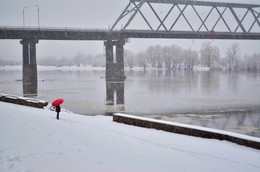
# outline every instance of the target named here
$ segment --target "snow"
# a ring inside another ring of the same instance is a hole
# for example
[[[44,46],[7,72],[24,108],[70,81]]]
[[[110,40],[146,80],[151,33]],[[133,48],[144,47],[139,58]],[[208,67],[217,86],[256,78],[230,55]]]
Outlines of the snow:
[[[211,69],[209,67],[199,66],[194,66],[193,70],[196,71],[209,71]]]
[[[79,172],[84,171],[128,172],[133,171],[146,171],[153,172],[162,171],[166,172],[171,171],[233,171],[240,172],[245,171],[256,172],[260,171],[260,150],[249,148],[225,141],[199,138],[171,133],[162,131],[131,126],[113,122],[112,117],[104,116],[85,116],[72,113],[63,109],[60,115],[60,120],[56,120],[56,113],[47,109],[40,109],[6,103],[0,102],[0,172],[25,171],[35,171],[40,172],[51,171],[75,171]]]
[[[59,67],[55,66],[44,66],[38,65],[37,68],[38,71],[54,71],[58,70],[65,71],[104,71],[105,69],[104,67],[100,67],[84,66],[63,66]],[[22,71],[22,67],[21,65],[17,65],[11,66],[8,65],[4,66],[0,66],[0,72],[1,70],[6,71]]]

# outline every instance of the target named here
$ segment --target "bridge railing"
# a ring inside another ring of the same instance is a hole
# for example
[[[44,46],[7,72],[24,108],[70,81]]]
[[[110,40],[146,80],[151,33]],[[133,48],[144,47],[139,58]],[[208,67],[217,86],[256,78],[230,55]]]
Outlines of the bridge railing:
[[[0,30],[16,30],[33,31],[37,30],[48,31],[58,31],[56,30],[63,31],[108,31],[111,29],[107,28],[108,29],[104,28],[93,28],[77,27],[54,27],[42,26],[38,27],[34,26],[25,26],[27,27],[19,26],[1,26],[0,24]]]

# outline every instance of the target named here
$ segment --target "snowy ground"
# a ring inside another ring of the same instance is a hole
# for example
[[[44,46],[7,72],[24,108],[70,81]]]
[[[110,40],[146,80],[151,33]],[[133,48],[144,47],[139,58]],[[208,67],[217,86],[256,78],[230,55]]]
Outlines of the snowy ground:
[[[260,151],[224,141],[205,139],[176,134],[150,129],[136,127],[112,122],[112,117],[100,116],[91,117],[89,116],[83,116],[63,111],[60,116],[61,120],[55,120],[56,116],[55,112],[47,110],[21,106],[0,102],[0,172],[19,171],[52,172],[61,171],[65,172],[75,171],[79,172],[84,171],[126,172],[139,171],[156,172],[161,171],[165,172],[180,171],[223,171],[221,172],[241,171],[260,172]]]

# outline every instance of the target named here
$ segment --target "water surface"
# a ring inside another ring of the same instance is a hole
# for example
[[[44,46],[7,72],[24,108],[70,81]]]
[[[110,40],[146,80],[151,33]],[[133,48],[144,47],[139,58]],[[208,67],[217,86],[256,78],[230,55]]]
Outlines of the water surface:
[[[62,104],[62,108],[84,115],[98,115],[113,111],[121,111],[132,114],[179,122],[208,127],[228,130],[260,137],[260,115],[259,111],[260,107],[260,75],[253,73],[235,73],[221,72],[199,71],[192,72],[178,71],[152,70],[142,71],[126,71],[127,78],[125,82],[115,83],[107,83],[104,78],[105,74],[105,70],[79,70],[72,68],[74,70],[59,68],[38,68],[38,89],[37,98],[51,102],[57,98],[64,98],[65,102]],[[23,92],[22,73],[21,69],[12,70],[0,68],[0,92],[5,93],[23,96]]]

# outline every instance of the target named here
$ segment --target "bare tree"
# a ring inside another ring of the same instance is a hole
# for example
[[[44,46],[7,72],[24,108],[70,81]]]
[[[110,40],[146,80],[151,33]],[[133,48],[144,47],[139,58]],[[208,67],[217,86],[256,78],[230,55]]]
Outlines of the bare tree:
[[[149,46],[147,50],[146,51],[147,57],[147,61],[153,66],[151,67],[156,67],[156,61],[155,50],[154,46]]]
[[[200,51],[201,62],[204,66],[205,65],[210,68],[213,68],[215,64],[219,60],[220,56],[219,48],[214,46],[211,46],[210,42],[204,42],[202,45],[202,47]]]
[[[171,49],[172,59],[172,68],[177,69],[179,65],[180,66],[182,62],[181,56],[182,50],[182,48],[176,45],[172,45],[170,51]]]
[[[145,72],[147,64],[147,54],[144,52],[140,52],[135,56],[136,58],[137,63],[138,61],[138,66],[141,67],[143,67]]]
[[[236,70],[238,69],[239,57],[239,45],[237,43],[233,43],[235,44],[232,44],[230,48],[227,50],[226,55],[228,65],[228,69],[234,71],[232,70]]]
[[[162,55],[165,66],[167,69],[171,69],[172,67],[173,53],[172,55],[171,47],[167,46],[168,47],[163,47],[162,51]]]
[[[132,51],[126,50],[124,51],[125,65],[126,66],[132,68],[134,65],[134,53],[130,52]]]
[[[184,64],[185,70],[193,70],[193,68],[196,64],[198,60],[198,55],[197,51],[190,50],[192,49],[190,48],[188,49],[183,51],[182,56]]]
[[[151,63],[152,67],[162,68],[163,60],[162,51],[162,47],[159,45],[155,45],[157,46],[149,46],[147,50],[146,49],[147,58],[148,56],[148,61]]]
[[[240,69],[245,70],[249,72],[256,72],[260,71],[260,53],[255,53],[252,55],[248,55],[244,56],[244,58],[241,67],[240,65]]]
[[[158,46],[155,46],[155,57],[157,65],[157,68],[162,68],[163,63],[162,48],[160,45],[156,45]]]

